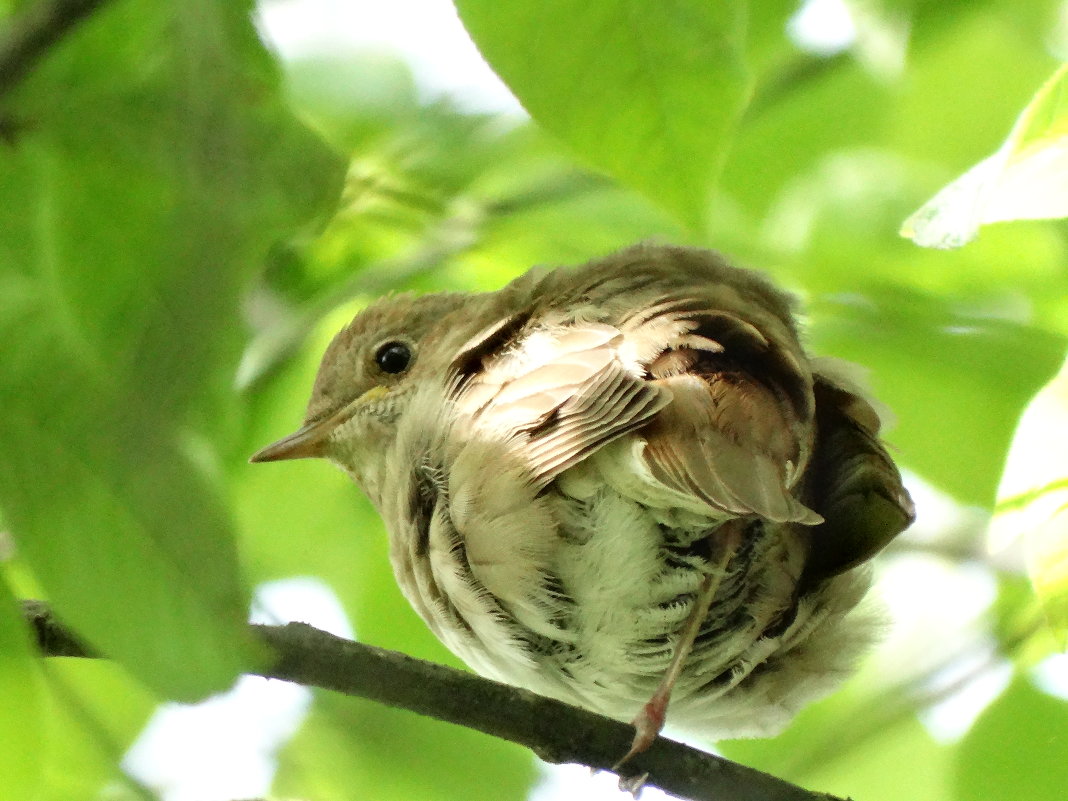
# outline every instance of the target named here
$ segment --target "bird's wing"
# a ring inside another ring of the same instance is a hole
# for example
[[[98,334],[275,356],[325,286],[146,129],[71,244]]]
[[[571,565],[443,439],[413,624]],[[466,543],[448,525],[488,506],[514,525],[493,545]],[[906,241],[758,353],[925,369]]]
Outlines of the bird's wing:
[[[817,581],[837,574],[872,557],[908,526],[914,518],[914,505],[902,482],[899,471],[878,438],[880,418],[863,391],[835,361],[823,360],[817,365],[814,385],[818,433],[807,479],[807,494],[813,506],[825,519],[825,523],[814,530],[813,546],[806,571],[808,581]]]
[[[489,327],[465,345],[453,362],[454,377],[449,394],[455,414],[452,435],[455,443],[500,442],[526,466],[531,484],[540,489],[569,467],[609,442],[645,424],[671,401],[670,391],[645,379],[637,366],[624,364],[619,351],[625,340],[618,328],[594,322],[533,329],[516,336],[526,320],[510,318]]]
[[[567,632],[555,628],[546,610],[559,603],[545,581],[559,537],[556,520],[541,490],[562,472],[621,435],[644,424],[670,401],[669,391],[646,380],[620,360],[621,332],[609,325],[587,323],[527,329],[524,315],[516,315],[490,326],[462,347],[452,363],[452,375],[446,396],[445,457],[448,469],[449,515],[456,530],[462,534],[467,562],[473,575],[527,627],[553,639],[567,638]]]
[[[809,454],[813,432],[811,379],[798,346],[787,328],[765,320],[764,331],[735,312],[711,308],[707,302],[677,296],[650,305],[617,326],[600,323],[579,323],[530,329],[521,314],[487,328],[462,348],[453,363],[454,443],[497,441],[528,467],[531,484],[540,489],[568,468],[624,434],[641,428],[646,466],[654,481],[703,501],[713,515],[733,516],[752,515],[779,522],[820,523],[821,517],[798,500],[797,485]]]
[[[647,443],[643,456],[652,475],[666,486],[702,499],[715,513],[733,516],[753,515],[775,522],[820,523],[821,516],[801,503],[798,483],[808,458],[813,431],[812,420],[811,379],[805,359],[791,332],[781,325],[746,321],[740,312],[709,308],[697,300],[664,304],[656,317],[646,314],[633,331],[639,342],[645,328],[661,329],[666,321],[675,321],[677,334],[669,337],[660,353],[647,364],[651,382],[670,391],[673,399],[641,432]]]

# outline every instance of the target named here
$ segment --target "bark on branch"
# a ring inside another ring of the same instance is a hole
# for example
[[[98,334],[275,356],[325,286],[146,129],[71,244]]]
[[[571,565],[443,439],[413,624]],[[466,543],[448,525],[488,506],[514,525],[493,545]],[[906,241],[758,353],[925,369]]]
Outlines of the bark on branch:
[[[627,750],[633,736],[633,727],[572,706],[454,669],[415,659],[402,654],[349,641],[300,622],[278,626],[252,625],[255,634],[266,643],[274,657],[271,665],[256,674],[360,697],[475,729],[528,747],[548,763],[581,763],[597,770],[608,770]],[[624,767],[623,780],[646,774],[645,783],[684,799],[716,801],[842,801],[834,796],[813,792],[761,772],[662,737]],[[31,601],[23,603],[24,615],[36,634],[38,646],[44,656],[96,656],[54,617],[46,604]]]

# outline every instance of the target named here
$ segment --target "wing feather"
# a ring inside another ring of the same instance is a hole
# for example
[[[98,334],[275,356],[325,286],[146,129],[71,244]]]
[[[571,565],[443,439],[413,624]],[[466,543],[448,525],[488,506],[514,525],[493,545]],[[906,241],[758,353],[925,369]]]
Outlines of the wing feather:
[[[554,326],[530,327],[527,313],[489,327],[460,351],[466,370],[450,400],[456,412],[452,442],[496,441],[528,468],[531,486],[539,490],[563,472],[621,436],[638,429],[648,444],[642,453],[653,480],[700,500],[717,516],[755,515],[771,521],[817,524],[823,519],[800,500],[798,483],[813,444],[812,378],[806,360],[788,324],[762,313],[746,314],[738,294],[725,292],[728,308],[717,308],[715,296],[663,295],[614,325],[570,319]]]
[[[879,440],[880,417],[865,396],[863,388],[835,365],[833,370],[824,367],[816,377],[815,388],[818,434],[810,470],[806,483],[812,505],[826,518],[826,522],[814,530],[814,545],[806,570],[807,580],[816,581],[835,575],[872,557],[912,523],[915,513],[913,503],[890,456]]]
[[[648,442],[644,455],[653,476],[672,489],[692,494],[707,503],[715,513],[735,516],[754,515],[776,522],[819,523],[822,518],[799,501],[789,483],[790,463],[798,458],[800,447],[793,437],[781,436],[791,421],[780,412],[781,402],[755,383],[732,379],[727,387],[716,387],[717,380],[689,374],[664,379],[675,400],[642,432]]]
[[[543,488],[559,474],[613,440],[646,423],[670,401],[670,392],[627,369],[618,356],[623,337],[617,328],[600,324],[575,325],[549,332],[529,332],[503,353],[489,355],[478,372],[462,385],[451,400],[458,415],[454,427],[454,441],[497,440],[528,467],[532,486]],[[465,359],[472,350],[472,345],[465,348]]]

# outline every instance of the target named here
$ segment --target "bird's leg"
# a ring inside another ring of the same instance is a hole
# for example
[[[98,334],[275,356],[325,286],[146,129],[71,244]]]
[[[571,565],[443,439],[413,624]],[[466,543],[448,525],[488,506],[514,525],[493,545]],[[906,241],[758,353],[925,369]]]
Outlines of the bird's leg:
[[[728,564],[741,545],[746,522],[737,518],[724,524],[713,534],[719,547],[718,558],[712,570],[703,577],[693,606],[684,624],[669,665],[653,695],[632,722],[636,731],[629,752],[612,767],[615,772],[632,757],[647,750],[662,730],[671,693],[678,678],[725,575]]]

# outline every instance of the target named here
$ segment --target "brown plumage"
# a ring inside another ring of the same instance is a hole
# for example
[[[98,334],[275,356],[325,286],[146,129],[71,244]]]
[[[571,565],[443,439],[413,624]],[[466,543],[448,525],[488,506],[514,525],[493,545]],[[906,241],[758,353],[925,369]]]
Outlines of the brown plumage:
[[[392,297],[370,306],[334,339],[323,360],[302,430],[257,454],[256,460],[324,455],[349,472],[375,502],[389,530],[393,568],[405,595],[442,641],[478,671],[626,720],[638,714],[639,749],[656,733],[670,694],[672,719],[716,737],[773,733],[805,702],[829,690],[849,669],[859,648],[871,638],[871,620],[851,612],[869,587],[864,563],[910,523],[913,509],[897,470],[879,440],[879,417],[841,363],[810,358],[800,344],[789,300],[759,275],[730,267],[708,250],[641,245],[574,269],[529,273],[496,293]]]

